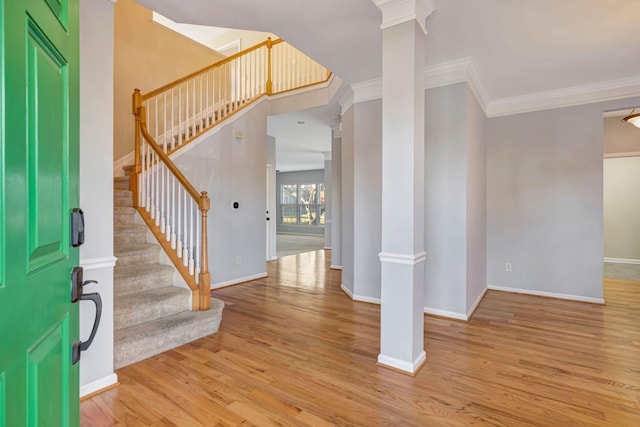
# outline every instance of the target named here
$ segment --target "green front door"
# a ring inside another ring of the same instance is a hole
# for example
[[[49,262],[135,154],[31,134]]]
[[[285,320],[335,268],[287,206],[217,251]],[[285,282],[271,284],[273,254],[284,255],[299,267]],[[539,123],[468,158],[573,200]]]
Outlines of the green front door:
[[[70,302],[70,272],[78,263],[78,249],[70,246],[70,210],[78,205],[78,70],[79,62],[78,17],[78,0],[0,0],[0,83],[0,297],[0,427],[38,426],[75,426],[79,424],[78,365],[72,365],[72,342],[78,339],[78,305]]]

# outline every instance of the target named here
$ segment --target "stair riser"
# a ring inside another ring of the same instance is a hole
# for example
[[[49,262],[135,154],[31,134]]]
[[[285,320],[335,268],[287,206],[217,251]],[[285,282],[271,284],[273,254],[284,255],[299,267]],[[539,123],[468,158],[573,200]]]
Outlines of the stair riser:
[[[115,179],[114,182],[114,190],[130,190],[130,186],[129,179],[127,176],[126,180]]]
[[[131,225],[136,223],[135,221],[136,215],[135,213],[131,213],[129,214],[115,214],[114,217],[114,225]]]
[[[114,279],[114,295],[121,296],[158,288],[172,286],[173,282],[173,273],[169,272],[159,271],[161,272],[144,275],[116,277]]]
[[[135,245],[142,244],[146,243],[146,232],[138,232],[136,233],[116,234],[114,238],[114,243],[116,248],[122,248],[128,245]]]
[[[117,207],[132,207],[133,205],[133,201],[132,194],[128,194],[130,195],[116,195],[114,198],[114,206]]]
[[[186,323],[175,323],[158,333],[148,333],[129,336],[129,330],[116,330],[114,334],[114,364],[117,369],[145,359],[217,332],[221,322],[223,304],[215,304],[212,299],[212,310],[197,315],[200,319]]]
[[[139,303],[129,307],[120,307],[114,303],[114,329],[118,330],[138,324],[147,322],[184,311],[189,309],[189,299],[188,295],[180,294],[156,301],[149,301],[139,300]]]
[[[140,265],[158,263],[159,261],[159,248],[158,250],[152,251],[147,252],[139,254],[135,254],[124,256],[119,256],[118,258],[117,265],[122,266]]]

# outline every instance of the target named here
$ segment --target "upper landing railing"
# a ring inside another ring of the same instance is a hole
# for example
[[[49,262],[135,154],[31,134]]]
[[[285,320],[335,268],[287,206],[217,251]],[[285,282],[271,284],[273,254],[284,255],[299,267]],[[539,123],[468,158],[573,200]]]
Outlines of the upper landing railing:
[[[331,74],[328,70],[281,39],[273,41],[269,38],[264,42],[247,49],[153,91],[142,95],[142,105],[146,108],[148,130],[155,141],[166,153],[171,153],[193,140],[231,115],[250,104],[263,95],[272,95],[327,81]]]
[[[131,183],[135,206],[191,290],[193,310],[208,310],[210,306],[210,274],[208,270],[207,218],[210,202],[207,193],[197,191],[175,165],[169,155],[263,96],[281,93],[327,81],[331,73],[325,68],[280,39],[274,41],[268,40],[144,95],[137,90],[133,93],[133,112],[135,119],[135,163]]]

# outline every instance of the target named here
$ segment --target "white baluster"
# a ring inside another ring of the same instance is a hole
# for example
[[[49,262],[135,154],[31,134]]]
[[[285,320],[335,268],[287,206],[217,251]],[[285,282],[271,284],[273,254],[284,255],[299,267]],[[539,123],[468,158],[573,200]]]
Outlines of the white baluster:
[[[194,257],[193,259],[194,251],[194,225],[195,217],[194,219],[193,208],[194,202],[191,198],[189,204],[190,208],[189,221],[189,245],[190,251],[188,263],[189,271],[192,276],[194,273]]]
[[[178,88],[178,97],[179,95],[178,104],[178,146],[182,146],[182,88],[180,85]]]
[[[196,124],[197,120],[196,103],[196,83],[195,78],[192,82],[192,92],[193,90],[192,99],[192,130],[191,135],[192,133],[191,139],[196,135],[197,131]]]
[[[160,231],[164,234],[166,229],[165,224],[165,208],[166,204],[165,181],[165,170],[164,163],[159,163],[160,169],[161,184],[160,189],[161,187],[160,194],[160,216],[159,214],[160,220]]]
[[[196,284],[198,281],[198,276],[200,271],[201,263],[201,219],[200,212],[197,205],[196,208],[196,214],[195,218],[196,224],[196,246],[195,265],[195,269],[194,273],[196,280]]]
[[[177,248],[176,223],[176,205],[177,201],[176,196],[176,179],[172,174],[172,181],[171,188],[172,186],[171,209],[171,248],[175,250]]]
[[[179,259],[182,255],[182,214],[181,216],[182,211],[181,207],[182,203],[182,194],[181,196],[182,189],[182,185],[179,183],[177,183],[177,214],[177,229],[176,231],[177,235],[176,252]]]
[[[187,204],[187,193],[185,188],[183,197],[184,197],[182,205],[184,210],[183,213],[184,218],[183,225],[183,241],[184,245],[183,252],[183,265],[188,267],[188,260],[190,249],[188,246],[188,227]]]

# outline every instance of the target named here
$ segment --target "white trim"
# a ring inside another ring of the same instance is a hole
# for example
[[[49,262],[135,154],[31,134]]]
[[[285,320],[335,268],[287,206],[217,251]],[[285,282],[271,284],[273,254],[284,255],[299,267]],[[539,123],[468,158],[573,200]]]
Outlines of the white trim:
[[[630,114],[632,109],[633,108],[628,108],[626,109],[619,110],[605,111],[603,114],[603,118],[622,118]]]
[[[423,364],[426,359],[426,352],[423,350],[416,358],[413,362],[409,362],[381,354],[379,354],[378,359],[379,364],[403,371],[411,373],[415,373],[418,368]]]
[[[239,53],[241,50],[241,39],[237,39],[217,47],[213,47],[212,49],[226,56],[230,56],[234,54]],[[223,53],[223,51],[229,50],[231,48],[235,48],[234,52],[230,54]]]
[[[346,287],[345,287],[343,283],[341,283],[340,287],[353,301],[353,293]]]
[[[125,176],[123,168],[124,166],[133,165],[135,159],[133,150],[124,156],[114,161],[113,166],[113,177]]]
[[[210,289],[217,289],[238,284],[251,281],[268,277],[268,274],[265,272],[261,273],[231,280],[223,282],[213,283],[210,285]]]
[[[466,314],[453,312],[445,310],[438,309],[427,307],[425,306],[423,309],[424,313],[449,318],[466,321],[469,319]]]
[[[486,117],[489,103],[490,105],[490,98],[486,89],[481,80],[476,68],[475,63],[471,57],[470,59],[470,63],[467,70],[467,83],[470,89],[475,96]]]
[[[381,305],[381,300],[380,298],[376,298],[370,297],[354,294],[352,298],[354,301],[366,303]]]
[[[640,260],[638,259],[628,259],[616,258],[612,258],[604,257],[604,262],[612,263],[625,264],[640,265]]]
[[[589,84],[513,97],[500,99],[490,102],[487,114],[489,118],[550,109],[573,106],[640,96],[640,76],[623,79]]]
[[[485,287],[472,306],[467,312],[465,321],[466,320],[468,321],[472,316],[480,304],[482,300],[486,294],[488,290],[488,289],[485,285]]]
[[[379,255],[380,262],[384,262],[391,263],[409,265],[416,265],[425,261],[427,256],[426,252],[421,252],[414,255],[383,252],[382,252]]]
[[[374,79],[355,83],[351,85],[353,92],[353,103],[355,104],[372,100],[382,99],[382,81],[379,77],[378,79]]]
[[[118,377],[115,372],[100,379],[84,385],[80,387],[80,397],[82,397],[94,393],[111,386],[118,382]]]
[[[383,30],[392,26],[407,22],[415,19],[419,24],[425,35],[427,34],[426,23],[426,18],[437,8],[432,0],[373,0],[374,3],[382,13],[382,23],[380,27]]]
[[[330,269],[338,270],[342,270],[342,266],[338,265],[330,265]]]
[[[113,268],[116,264],[117,258],[113,256],[109,256],[111,257],[95,258],[83,260],[80,260],[80,266],[86,271],[96,270],[109,268]]]
[[[522,294],[568,300],[598,304],[603,304],[606,302],[601,298],[597,298],[574,295],[564,294],[542,291],[523,289],[514,288],[499,286],[488,285],[488,289],[497,291]]]
[[[604,156],[605,159],[612,158],[634,157],[636,157],[640,156],[640,151],[636,152],[632,152],[618,153],[605,153]]]
[[[341,116],[343,117],[354,104],[354,94],[353,90],[351,86],[349,86],[344,93],[340,98],[338,102],[341,107]],[[342,130],[340,127],[341,134],[342,136]]]
[[[424,68],[424,84],[425,90],[468,81],[467,80],[467,72],[473,60],[469,57],[438,64]]]

